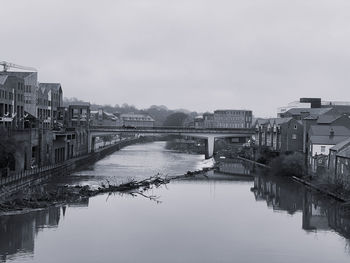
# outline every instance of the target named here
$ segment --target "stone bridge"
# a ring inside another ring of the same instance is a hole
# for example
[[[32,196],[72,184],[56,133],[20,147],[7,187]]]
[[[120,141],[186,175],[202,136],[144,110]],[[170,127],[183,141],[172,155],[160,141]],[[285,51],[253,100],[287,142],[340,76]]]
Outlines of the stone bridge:
[[[212,157],[214,152],[214,144],[216,138],[237,138],[237,142],[247,142],[254,134],[254,129],[250,128],[198,128],[176,127],[126,127],[100,126],[90,126],[89,141],[89,152],[91,152],[93,148],[95,137],[106,136],[116,134],[128,134],[151,135],[157,135],[161,134],[174,135],[187,136],[197,138],[201,138],[206,140],[206,152],[205,157],[208,158]]]

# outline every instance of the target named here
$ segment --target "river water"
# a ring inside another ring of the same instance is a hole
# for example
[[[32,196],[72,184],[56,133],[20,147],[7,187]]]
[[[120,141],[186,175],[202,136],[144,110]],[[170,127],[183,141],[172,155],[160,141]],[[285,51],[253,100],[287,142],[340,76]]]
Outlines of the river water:
[[[151,190],[146,194],[157,196],[159,203],[140,196],[134,197],[126,195],[102,195],[62,207],[56,207],[24,214],[0,217],[0,261],[7,262],[199,262],[338,262],[350,262],[350,219],[341,214],[341,205],[334,201],[312,193],[297,183],[278,177],[273,177],[259,172],[253,173],[247,165],[237,160],[231,162],[223,161],[220,166],[220,172],[210,172],[206,175],[189,180],[174,181],[166,186]],[[154,142],[126,147],[91,166],[70,176],[62,177],[51,183],[66,184],[86,184],[97,185],[104,181],[122,182],[132,178],[139,179],[158,173],[173,175],[210,165],[210,161],[205,161],[204,156],[176,153],[165,149],[165,142]]]

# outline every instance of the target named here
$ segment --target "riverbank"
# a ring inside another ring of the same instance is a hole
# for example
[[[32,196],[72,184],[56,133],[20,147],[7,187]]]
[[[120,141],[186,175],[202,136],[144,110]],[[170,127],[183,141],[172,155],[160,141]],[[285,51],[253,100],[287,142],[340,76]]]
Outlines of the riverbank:
[[[76,170],[84,167],[88,164],[94,163],[99,160],[114,152],[119,150],[129,145],[139,143],[146,142],[149,140],[142,138],[135,138],[133,139],[123,140],[111,145],[98,149],[91,153],[86,155],[70,159],[58,164],[42,167],[27,171],[3,178],[0,178],[0,198],[5,199],[9,197],[14,193],[24,188],[30,187],[34,185],[40,184],[44,182],[48,179],[54,176],[66,175],[71,173]]]
[[[349,202],[350,200],[350,191],[348,191],[344,189],[342,189],[338,186],[325,182],[321,181],[323,180],[318,180],[309,175],[305,175],[302,177],[298,177],[294,176],[290,177],[295,181],[302,184],[311,189],[315,191],[323,194],[342,202]],[[255,161],[241,157],[236,157],[238,158],[245,161],[252,163],[260,167],[267,169],[271,169],[271,166],[264,164],[259,163]]]

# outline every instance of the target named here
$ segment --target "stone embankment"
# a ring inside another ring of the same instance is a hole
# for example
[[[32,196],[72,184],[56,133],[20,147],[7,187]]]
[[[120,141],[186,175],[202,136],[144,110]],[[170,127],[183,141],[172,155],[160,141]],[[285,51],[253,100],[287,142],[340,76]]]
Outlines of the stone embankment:
[[[123,140],[116,143],[100,149],[96,150],[96,151],[86,155],[70,159],[64,162],[58,164],[37,168],[12,175],[5,177],[0,177],[0,198],[5,198],[15,192],[25,187],[31,186],[42,182],[53,176],[65,175],[70,173],[77,169],[86,165],[93,163],[118,150],[126,146],[144,141],[142,138],[134,138],[136,139]]]

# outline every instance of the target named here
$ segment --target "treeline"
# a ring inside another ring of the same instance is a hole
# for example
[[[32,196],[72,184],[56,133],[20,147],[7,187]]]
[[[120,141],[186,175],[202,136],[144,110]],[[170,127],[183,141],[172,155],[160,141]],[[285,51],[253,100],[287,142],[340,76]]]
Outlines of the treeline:
[[[117,112],[121,114],[127,113],[144,114],[150,115],[155,121],[155,126],[188,126],[194,119],[199,114],[196,112],[191,112],[185,109],[169,110],[166,106],[162,105],[153,105],[146,109],[137,109],[134,105],[130,105],[126,103],[120,104],[122,105],[117,104],[113,106],[111,105],[103,105],[92,103],[90,104],[91,110],[95,111],[102,107],[106,112],[114,113]],[[64,98],[64,106],[68,106],[69,104],[76,103],[85,102],[75,98]]]

